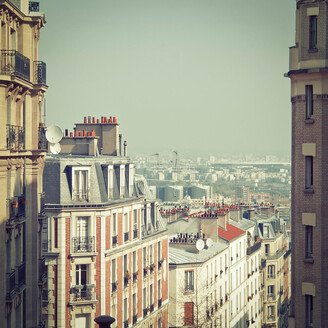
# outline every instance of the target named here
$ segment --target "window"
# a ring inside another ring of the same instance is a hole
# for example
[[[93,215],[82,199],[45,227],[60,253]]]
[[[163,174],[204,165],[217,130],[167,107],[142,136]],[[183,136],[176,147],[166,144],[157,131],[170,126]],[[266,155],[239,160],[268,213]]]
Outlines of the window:
[[[75,237],[73,237],[73,252],[90,252],[94,251],[94,238],[90,236],[89,235],[89,217],[76,217],[76,222]]]
[[[117,215],[118,214],[114,213],[112,215],[112,224],[111,222],[112,228],[111,226],[112,230],[112,244],[113,246],[117,244],[118,243],[117,230]]]
[[[145,269],[147,266],[147,249],[145,246],[143,249],[143,265]]]
[[[268,318],[272,320],[274,320],[275,313],[274,308],[274,306],[268,306]]]
[[[116,283],[116,259],[113,259],[111,263],[112,264],[111,267],[111,273],[112,283]]]
[[[128,213],[124,213],[124,242],[129,241],[129,217]]]
[[[123,271],[125,275],[128,271],[128,256],[126,253],[123,258]]]
[[[134,317],[137,313],[137,296],[135,292],[132,297],[132,303],[133,315]]]
[[[270,251],[270,245],[269,244],[265,244],[265,255],[269,255]]]
[[[88,201],[89,199],[89,195],[88,197],[89,191],[89,171],[85,169],[73,169],[73,189],[72,193],[74,202],[75,201]]]
[[[137,238],[138,236],[138,221],[137,210],[136,208],[133,212],[133,238]]]
[[[152,306],[154,302],[153,299],[153,284],[150,284],[149,291],[149,302]]]
[[[316,50],[317,48],[317,16],[313,15],[314,16],[309,16],[309,50]]]
[[[161,285],[161,280],[158,280],[158,290],[157,291],[158,299],[161,299],[162,294]]]
[[[305,257],[308,259],[312,259],[313,255],[313,227],[311,226],[305,226],[305,234],[306,252]]]
[[[81,264],[83,265],[76,265],[76,285],[81,285],[85,286],[88,283],[87,278],[87,265],[85,264]]]
[[[305,156],[305,189],[309,190],[313,189],[313,156]]]
[[[150,245],[149,248],[150,264],[151,266],[153,263],[153,245]]]
[[[268,278],[274,278],[275,274],[275,266],[273,265],[269,265],[268,268]]]
[[[128,299],[126,298],[124,298],[124,319],[123,317],[124,321],[124,322],[128,321]]]
[[[305,323],[305,327],[308,328],[313,327],[313,296],[311,295],[305,295],[305,309],[306,313],[305,314],[305,318],[306,322]]]
[[[312,118],[313,116],[313,86],[311,85],[306,85],[305,88],[306,107],[306,119]]]
[[[186,326],[190,326],[194,324],[194,303],[192,302],[185,302],[184,305],[184,325]]]
[[[185,290],[188,291],[193,291],[194,289],[194,271],[185,271]]]
[[[267,293],[268,291],[268,298],[274,298],[274,285],[269,285],[268,288]]]
[[[146,309],[148,304],[147,299],[147,288],[145,288],[147,287],[143,288],[143,308]]]
[[[132,268],[134,274],[137,270],[137,255],[135,250],[132,255]]]
[[[159,262],[162,258],[161,243],[161,241],[158,241],[157,246],[157,259]]]

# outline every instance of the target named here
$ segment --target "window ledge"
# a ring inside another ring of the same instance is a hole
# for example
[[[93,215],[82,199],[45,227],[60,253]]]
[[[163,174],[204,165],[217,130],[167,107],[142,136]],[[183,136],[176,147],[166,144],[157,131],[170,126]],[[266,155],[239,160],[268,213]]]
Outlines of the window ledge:
[[[306,118],[305,120],[305,124],[312,124],[316,121],[312,118]]]
[[[318,48],[310,48],[312,49],[308,49],[309,54],[310,53],[314,53],[318,52]]]
[[[305,194],[314,194],[314,189],[312,188],[305,188],[304,191]]]
[[[312,258],[305,258],[304,261],[304,263],[308,263],[313,264],[314,263],[314,259]]]

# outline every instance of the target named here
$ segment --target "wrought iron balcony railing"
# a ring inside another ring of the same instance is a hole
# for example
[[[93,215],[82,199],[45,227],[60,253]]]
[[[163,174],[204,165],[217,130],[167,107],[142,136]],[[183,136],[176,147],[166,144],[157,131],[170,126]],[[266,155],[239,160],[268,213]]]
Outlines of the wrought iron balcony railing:
[[[25,131],[24,127],[20,126],[13,125],[7,124],[7,140],[6,138],[7,144],[7,149],[12,150],[21,150],[25,148]]]
[[[26,277],[25,262],[24,262],[19,266],[17,268],[17,283],[18,287],[22,287],[26,282]]]
[[[16,272],[17,271],[13,270],[11,272],[7,274],[7,300],[11,300],[16,291]]]
[[[137,314],[133,315],[133,324],[136,324],[137,322],[137,315],[135,315]]]
[[[158,307],[159,309],[162,305],[162,299],[158,299]]]
[[[276,299],[276,294],[272,293],[268,293],[267,296],[267,298],[270,302],[270,300],[273,301]]]
[[[94,285],[92,284],[90,285],[77,285],[72,287],[71,290],[71,300],[72,302],[89,301],[95,301],[96,299],[96,295],[94,291]]]
[[[128,320],[125,320],[124,323],[124,328],[128,328],[129,327],[129,323]]]
[[[138,229],[134,229],[133,232],[133,239],[136,239],[138,236]]]
[[[129,240],[129,232],[125,232],[124,235],[124,240],[125,242]]]
[[[9,219],[12,220],[16,219],[22,216],[25,216],[25,196],[23,195],[19,195],[21,196],[16,196],[10,199],[9,200]]]
[[[16,76],[25,80],[30,81],[30,59],[26,57],[17,51],[15,50],[1,50],[1,74],[7,75]]]
[[[118,236],[116,235],[117,236],[113,236],[112,239],[112,244],[113,246],[117,245],[118,241]]]
[[[45,63],[42,61],[35,61],[34,64],[34,71],[35,77],[34,75],[35,83],[39,84],[43,84],[46,85],[46,63]]]
[[[117,290],[117,284],[118,286],[117,282],[113,282],[112,285],[112,292],[116,292]]]
[[[74,253],[89,252],[94,252],[95,250],[95,240],[94,236],[89,236],[85,237],[74,237],[72,238],[73,250]]]
[[[45,132],[45,128],[43,127],[39,127],[38,132],[38,149],[41,150],[47,150],[48,148],[48,141],[46,139]]]
[[[137,281],[138,271],[134,272],[133,273],[133,282],[136,282]]]

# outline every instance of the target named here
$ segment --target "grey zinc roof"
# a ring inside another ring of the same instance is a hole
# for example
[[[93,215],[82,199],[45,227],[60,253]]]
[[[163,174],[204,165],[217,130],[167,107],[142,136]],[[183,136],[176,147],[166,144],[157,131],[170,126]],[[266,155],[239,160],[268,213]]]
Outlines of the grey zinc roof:
[[[197,253],[193,253],[187,250],[180,244],[169,244],[169,264],[172,265],[186,264],[195,263],[202,263],[207,261],[223,251],[228,248],[228,244],[223,242],[216,242],[209,248],[205,248]]]
[[[255,226],[255,223],[253,221],[246,219],[243,218],[238,221],[230,220],[229,223],[240,229],[245,230],[249,229]]]

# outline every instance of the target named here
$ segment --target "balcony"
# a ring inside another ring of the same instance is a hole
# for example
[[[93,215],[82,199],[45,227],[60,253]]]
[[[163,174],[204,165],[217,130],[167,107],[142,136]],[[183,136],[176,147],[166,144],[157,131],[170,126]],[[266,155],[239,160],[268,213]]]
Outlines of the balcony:
[[[144,317],[148,315],[149,308],[144,308],[143,311],[143,315]]]
[[[25,147],[25,130],[23,127],[14,125],[7,124],[7,137],[6,141],[8,150],[23,150]]]
[[[153,273],[155,268],[155,266],[154,263],[150,264],[149,270],[150,268],[150,273]]]
[[[38,149],[41,150],[47,150],[48,148],[48,141],[46,139],[45,132],[45,128],[43,127],[39,127],[38,130]]]
[[[150,312],[151,314],[154,310],[154,304],[151,304],[150,307]]]
[[[21,196],[16,196],[10,199],[9,200],[9,220],[14,220],[19,218],[23,216],[25,216],[25,196],[23,195],[19,195]]]
[[[138,229],[134,229],[136,230],[133,230],[133,239],[139,238],[138,237]]]
[[[135,283],[137,281],[138,271],[134,272],[133,273],[133,283]]]
[[[43,258],[39,260],[39,283],[43,283],[44,281],[47,277],[47,267],[45,263],[45,258]]]
[[[160,270],[162,268],[163,260],[164,259],[160,259],[158,262],[158,270]]]
[[[81,302],[96,301],[96,295],[94,291],[94,285],[92,284],[90,285],[77,285],[72,287],[71,289],[70,298],[71,302]]]
[[[29,59],[17,51],[15,50],[1,50],[1,74],[19,77],[27,81],[30,81],[30,59]]]
[[[113,246],[117,245],[118,241],[118,236],[116,235],[117,236],[113,236],[112,239],[112,246]]]
[[[113,288],[111,288],[112,292],[113,293],[117,291],[117,284],[118,286],[117,282],[113,282],[111,287]]]
[[[124,242],[130,241],[129,240],[129,232],[125,232],[124,235]]]
[[[267,300],[270,301],[275,301],[276,299],[276,294],[272,293],[268,293],[267,296]]]
[[[7,274],[7,294],[6,299],[11,301],[13,298],[16,292],[16,272],[17,271],[13,270],[11,272]]]
[[[45,63],[41,61],[35,61],[34,64],[34,71],[35,77],[34,75],[35,83],[40,84],[46,85],[46,63]]]
[[[162,299],[158,299],[158,307],[159,309],[162,305]]]
[[[25,262],[24,262],[19,266],[17,268],[17,283],[18,287],[21,287],[25,285],[26,281],[26,277]]]
[[[261,246],[261,244],[262,243],[258,242],[253,245],[247,248],[247,254],[248,256],[254,253],[259,250],[260,250]]]
[[[267,321],[270,322],[277,320],[276,319],[275,315],[268,315],[267,317]]]
[[[128,320],[125,320],[124,323],[124,328],[128,328],[129,326]]]
[[[143,275],[145,278],[148,274],[148,272],[149,268],[147,267],[146,266],[143,270]]]
[[[73,249],[73,253],[80,253],[95,252],[95,237],[93,236],[88,236],[86,237],[73,237],[72,239]]]
[[[125,276],[124,277],[124,287],[127,287],[129,283],[130,277],[131,276],[127,275]]]
[[[29,1],[29,13],[34,12],[39,12],[40,10],[39,2]]]
[[[137,322],[137,315],[135,315],[137,314],[133,315],[133,319],[131,320],[133,320],[133,324],[136,324]]]

